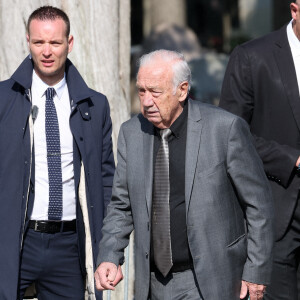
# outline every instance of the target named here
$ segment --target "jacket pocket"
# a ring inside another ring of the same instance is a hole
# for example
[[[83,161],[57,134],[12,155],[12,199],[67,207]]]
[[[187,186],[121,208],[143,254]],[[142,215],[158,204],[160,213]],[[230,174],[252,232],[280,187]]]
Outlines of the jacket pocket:
[[[244,234],[240,236],[228,245],[227,244],[227,248],[234,246],[236,244],[244,238],[245,238],[245,232]]]
[[[225,162],[223,161],[219,163],[218,164],[208,168],[209,169],[202,170],[204,169],[198,170],[198,177],[207,177],[221,171],[226,173],[225,164]]]

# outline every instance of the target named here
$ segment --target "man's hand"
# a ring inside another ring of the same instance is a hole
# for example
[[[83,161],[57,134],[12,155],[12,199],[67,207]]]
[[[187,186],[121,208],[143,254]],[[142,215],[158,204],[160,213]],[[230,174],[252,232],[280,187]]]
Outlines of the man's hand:
[[[101,291],[106,290],[114,290],[116,285],[123,279],[123,275],[122,273],[121,266],[117,267],[115,264],[108,262],[104,262],[99,265],[99,266],[95,272],[95,274],[96,288]]]
[[[240,296],[240,299],[244,299],[247,295],[248,291],[249,291],[250,300],[262,300],[266,287],[265,285],[261,285],[253,283],[248,282],[246,281],[242,281]]]
[[[298,167],[300,163],[300,157],[299,157],[296,162],[296,167]]]

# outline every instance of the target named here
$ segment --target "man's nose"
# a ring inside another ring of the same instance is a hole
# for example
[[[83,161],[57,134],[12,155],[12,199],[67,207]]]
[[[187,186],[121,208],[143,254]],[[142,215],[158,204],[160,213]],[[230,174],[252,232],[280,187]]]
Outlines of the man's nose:
[[[142,103],[144,104],[142,105],[146,107],[150,107],[154,104],[152,94],[150,92],[146,91],[144,95]]]
[[[43,54],[44,56],[48,56],[51,55],[51,45],[50,45],[46,43],[44,46],[43,50]]]

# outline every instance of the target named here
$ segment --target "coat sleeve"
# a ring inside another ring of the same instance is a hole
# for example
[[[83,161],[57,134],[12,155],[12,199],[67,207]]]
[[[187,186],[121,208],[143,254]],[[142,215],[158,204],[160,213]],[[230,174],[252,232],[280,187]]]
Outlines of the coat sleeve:
[[[265,99],[255,99],[254,88],[254,76],[260,76],[254,71],[255,67],[252,65],[246,48],[242,46],[237,46],[233,52],[230,58],[225,75],[222,88],[220,103],[220,107],[225,109],[245,119],[250,126],[252,121],[254,110],[255,101],[262,101]],[[282,145],[273,140],[268,140],[260,136],[253,135],[256,148],[263,162],[265,171],[270,178],[287,187],[292,174],[294,172],[296,162],[300,154],[299,150],[296,149],[287,145]],[[269,80],[266,78],[261,78],[262,81]]]
[[[228,138],[227,163],[228,173],[234,186],[239,200],[245,216],[247,229],[247,258],[243,272],[243,280],[254,283],[261,284],[269,284],[271,275],[273,239],[273,203],[271,189],[268,181],[263,170],[263,166],[252,141],[253,139],[246,123],[241,118],[235,118],[232,124]]]
[[[118,162],[115,174],[111,200],[107,208],[107,214],[104,220],[104,224],[102,229],[103,237],[99,244],[99,254],[97,260],[97,265],[103,262],[111,262],[116,265],[123,264],[124,258],[124,249],[128,246],[130,233],[133,231],[133,222],[129,195],[127,187],[126,164],[126,141],[125,139],[122,124],[120,131],[118,141],[118,150],[117,154]]]
[[[113,180],[115,168],[113,153],[112,146],[112,137],[111,139],[112,131],[112,124],[110,116],[110,112],[109,105],[106,98],[106,102],[104,113],[103,125],[102,150],[102,176],[103,182],[104,204],[104,210],[106,215],[106,208],[111,199],[112,187]]]

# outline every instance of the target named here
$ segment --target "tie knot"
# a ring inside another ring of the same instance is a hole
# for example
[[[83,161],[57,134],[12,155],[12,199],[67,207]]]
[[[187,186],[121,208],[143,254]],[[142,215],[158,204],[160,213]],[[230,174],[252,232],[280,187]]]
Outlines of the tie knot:
[[[53,98],[55,94],[55,89],[53,88],[47,88],[46,93],[45,91],[46,99],[53,99]]]
[[[166,129],[164,129],[160,130],[160,133],[161,137],[163,140],[167,140],[170,135],[171,135],[172,131],[168,128]]]

